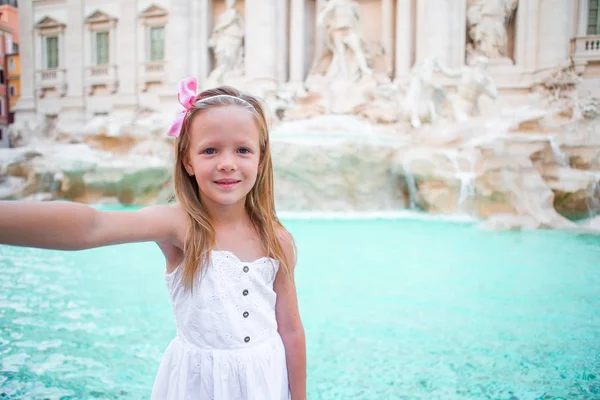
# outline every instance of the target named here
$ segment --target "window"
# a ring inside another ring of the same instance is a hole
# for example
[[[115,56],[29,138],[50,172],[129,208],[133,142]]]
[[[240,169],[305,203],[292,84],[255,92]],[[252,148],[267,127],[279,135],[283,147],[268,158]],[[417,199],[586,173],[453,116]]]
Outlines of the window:
[[[7,32],[4,36],[5,42],[5,46],[6,52],[11,52],[11,51],[13,47],[13,41],[12,34],[8,33]]]
[[[147,63],[146,68],[146,72],[151,71],[156,72],[162,70],[165,59],[166,48],[167,44],[165,39],[166,35],[165,31],[168,18],[168,11],[161,7],[153,4],[140,13],[138,16],[141,26],[144,30],[144,37],[145,41],[143,46],[144,52],[143,60]]]
[[[46,69],[54,69],[58,68],[59,63],[58,54],[58,36],[50,36],[45,38],[46,40]]]
[[[9,85],[9,97],[14,97],[16,94],[16,90],[14,85]]]
[[[164,27],[151,27],[150,30],[150,61],[160,61],[164,60]]]
[[[0,98],[0,116],[3,117],[5,116],[4,103],[4,99],[2,98]]]
[[[96,65],[107,65],[109,62],[109,32],[96,32],[95,36],[96,40]]]
[[[9,60],[9,64],[8,66],[9,72],[15,72],[16,68],[16,66],[15,59],[11,57]]]
[[[589,0],[589,2],[587,32],[588,35],[600,35],[600,0]]]

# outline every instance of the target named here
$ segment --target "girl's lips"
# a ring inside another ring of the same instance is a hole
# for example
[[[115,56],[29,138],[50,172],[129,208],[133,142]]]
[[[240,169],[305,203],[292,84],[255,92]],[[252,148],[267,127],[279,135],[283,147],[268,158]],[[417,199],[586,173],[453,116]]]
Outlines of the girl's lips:
[[[220,180],[214,181],[219,187],[224,188],[231,188],[238,184],[238,183],[242,181],[239,180],[227,179],[224,179]]]

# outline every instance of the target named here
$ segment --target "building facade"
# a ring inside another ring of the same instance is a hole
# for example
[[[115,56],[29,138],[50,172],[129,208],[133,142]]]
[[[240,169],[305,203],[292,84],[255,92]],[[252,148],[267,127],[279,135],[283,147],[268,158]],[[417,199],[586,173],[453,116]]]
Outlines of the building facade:
[[[14,111],[20,96],[20,59],[18,53],[13,53],[5,55],[6,61],[5,65],[6,77],[6,89],[8,98],[9,116],[9,123],[12,123],[14,119]]]
[[[142,110],[162,111],[176,109],[175,94],[178,81],[186,76],[196,76],[201,84],[206,84],[219,63],[227,65],[226,57],[210,41],[224,19],[238,15],[243,23],[243,62],[236,64],[248,87],[275,88],[287,85],[302,85],[311,73],[327,39],[318,14],[329,0],[188,0],[33,0],[20,3],[21,42],[21,95],[15,110],[15,121],[57,121],[81,125],[95,116],[109,114],[126,120]],[[404,79],[418,60],[434,56],[447,67],[458,68],[468,63],[470,56],[482,50],[490,59],[490,72],[500,89],[509,91],[528,90],[545,74],[570,60],[585,79],[585,85],[597,98],[600,91],[600,0],[357,0],[362,42],[375,53],[371,66],[392,81]],[[503,34],[496,43],[485,42],[483,29],[501,23]]]
[[[10,92],[7,84],[9,72],[7,66],[8,55],[18,52],[18,45],[19,37],[17,4],[16,0],[0,0],[0,147],[9,147],[9,135],[8,126],[12,121],[10,111]]]

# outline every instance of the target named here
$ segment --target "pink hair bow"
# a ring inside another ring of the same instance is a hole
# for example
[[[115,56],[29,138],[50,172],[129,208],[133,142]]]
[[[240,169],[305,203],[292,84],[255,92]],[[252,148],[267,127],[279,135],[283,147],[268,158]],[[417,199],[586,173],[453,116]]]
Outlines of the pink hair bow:
[[[193,77],[183,79],[179,83],[178,101],[184,108],[171,125],[168,131],[168,136],[173,137],[179,137],[186,114],[186,113],[194,107],[194,101],[196,97],[197,85],[197,80]]]

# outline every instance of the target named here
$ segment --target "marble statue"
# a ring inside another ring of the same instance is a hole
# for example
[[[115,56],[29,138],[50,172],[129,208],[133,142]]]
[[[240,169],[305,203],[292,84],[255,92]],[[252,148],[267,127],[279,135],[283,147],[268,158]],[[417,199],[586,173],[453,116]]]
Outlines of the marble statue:
[[[438,61],[436,61],[437,68],[446,76],[459,79],[456,92],[451,101],[454,120],[459,121],[463,121],[472,117],[476,117],[480,114],[479,105],[479,100],[482,95],[486,95],[492,99],[496,99],[498,95],[496,85],[487,70],[489,61],[487,57],[482,56],[478,56],[468,65],[456,70],[450,70]]]
[[[469,40],[467,51],[469,61],[474,57],[481,55],[485,56],[492,60],[495,59],[510,59],[508,52],[508,41],[507,26],[511,18],[514,14],[518,5],[518,0],[467,0],[467,33]]]
[[[225,76],[229,73],[242,71],[243,55],[244,25],[241,15],[235,8],[236,0],[226,0],[226,9],[218,18],[208,43],[209,47],[213,49],[216,65],[208,77],[207,84],[208,87],[216,86],[224,83]]]
[[[438,69],[437,63],[433,57],[428,57],[415,64],[411,71],[405,98],[403,101],[403,108],[405,115],[407,115],[413,128],[419,128],[424,120],[431,123],[435,122],[439,116],[439,107],[446,97],[445,92],[442,87],[433,81],[433,75]]]
[[[317,22],[318,27],[325,30],[325,47],[322,54],[317,57],[313,69],[313,73],[324,75],[330,78],[335,77],[345,80],[354,81],[362,77],[370,75],[372,71],[368,64],[360,28],[360,12],[358,4],[353,0],[328,0],[318,15]]]

